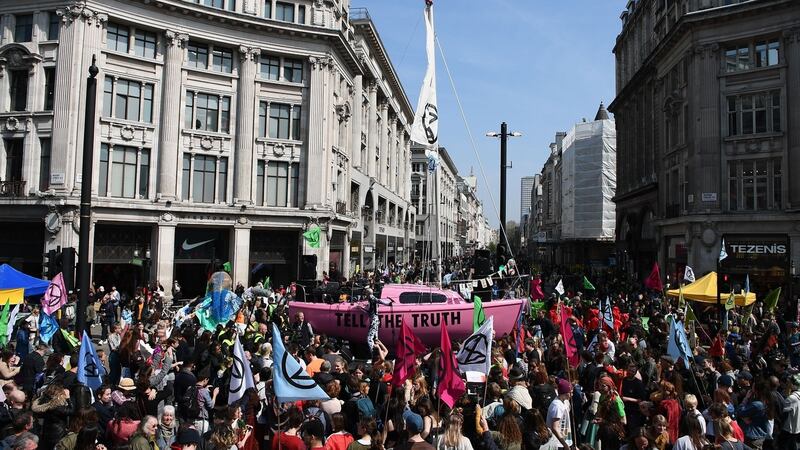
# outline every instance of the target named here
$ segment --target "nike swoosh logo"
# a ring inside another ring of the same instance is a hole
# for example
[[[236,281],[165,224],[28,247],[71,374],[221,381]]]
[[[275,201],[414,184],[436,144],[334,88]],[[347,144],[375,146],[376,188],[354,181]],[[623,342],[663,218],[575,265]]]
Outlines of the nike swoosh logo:
[[[188,251],[203,245],[214,241],[214,239],[210,239],[212,240],[208,240],[195,243],[191,244],[188,243],[188,240],[184,240],[184,241],[181,246],[181,247],[184,251]]]

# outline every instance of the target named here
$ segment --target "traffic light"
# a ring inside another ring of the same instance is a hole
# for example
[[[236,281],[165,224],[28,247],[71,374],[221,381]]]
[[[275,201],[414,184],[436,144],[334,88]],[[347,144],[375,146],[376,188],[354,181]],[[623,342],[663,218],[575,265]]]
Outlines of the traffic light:
[[[61,270],[63,274],[64,284],[68,292],[74,290],[76,252],[73,247],[68,247],[63,249],[61,256],[61,261],[62,265]]]
[[[57,250],[50,249],[44,256],[45,262],[44,267],[45,265],[45,274],[47,278],[51,278],[57,274],[56,267],[56,260]]]

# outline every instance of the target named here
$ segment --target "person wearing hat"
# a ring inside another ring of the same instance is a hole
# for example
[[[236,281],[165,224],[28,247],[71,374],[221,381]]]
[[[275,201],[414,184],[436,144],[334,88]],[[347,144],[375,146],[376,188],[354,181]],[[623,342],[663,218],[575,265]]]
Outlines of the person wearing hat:
[[[527,387],[526,375],[519,367],[515,366],[509,371],[509,382],[510,388],[506,395],[518,403],[522,409],[526,411],[531,409],[533,405],[532,399],[529,391]]]
[[[409,437],[407,441],[403,443],[399,443],[395,446],[395,450],[434,450],[434,447],[422,438],[421,433],[424,427],[423,417],[409,409],[404,412],[402,416]]]
[[[786,449],[795,450],[800,449],[800,375],[792,375],[789,380],[790,384],[791,393],[786,397],[783,410],[784,419],[782,425],[780,436],[780,442],[784,443]]]
[[[178,450],[195,450],[202,445],[200,434],[194,428],[186,428],[179,432],[173,445],[172,448]]]
[[[570,400],[572,395],[573,387],[569,381],[564,379],[559,379],[557,385],[558,397],[552,401],[548,409],[546,423],[564,450],[573,448],[572,429],[570,414],[571,405]]]

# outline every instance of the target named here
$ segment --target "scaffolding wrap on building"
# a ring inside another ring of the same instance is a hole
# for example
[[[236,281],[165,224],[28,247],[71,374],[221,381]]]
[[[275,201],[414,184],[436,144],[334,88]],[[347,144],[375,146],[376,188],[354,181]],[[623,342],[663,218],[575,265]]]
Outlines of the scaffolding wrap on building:
[[[616,130],[614,120],[607,119],[575,124],[564,139],[561,165],[562,177],[562,206],[561,210],[562,222],[561,238],[575,240],[588,239],[613,240],[615,231],[615,204],[612,199],[615,195],[616,183]]]

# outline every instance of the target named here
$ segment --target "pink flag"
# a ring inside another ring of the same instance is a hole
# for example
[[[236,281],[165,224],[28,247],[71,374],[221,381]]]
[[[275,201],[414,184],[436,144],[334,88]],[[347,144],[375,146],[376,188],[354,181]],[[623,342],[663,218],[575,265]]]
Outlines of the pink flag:
[[[392,379],[392,384],[396,386],[401,386],[411,375],[414,370],[416,357],[425,353],[426,348],[422,341],[416,336],[407,324],[405,317],[403,317],[400,338],[397,342],[395,351],[396,357],[395,367]]]
[[[657,262],[655,262],[652,271],[648,277],[645,281],[644,286],[647,288],[652,289],[658,291],[663,291],[663,285],[661,281],[659,267]]]
[[[458,373],[458,365],[454,354],[452,350],[449,336],[444,321],[441,322],[441,351],[438,378],[437,394],[442,401],[452,408],[456,402],[466,391],[466,387],[464,382]]]
[[[572,367],[577,367],[580,359],[572,328],[569,322],[570,315],[566,309],[562,307],[560,312],[561,316],[561,333],[564,340],[567,359]]]
[[[41,301],[42,305],[42,309],[47,315],[52,315],[62,307],[67,301],[67,292],[64,284],[63,273],[58,273],[52,280]]]
[[[541,279],[538,277],[530,281],[530,295],[533,300],[537,300],[544,299],[545,295],[542,289],[541,284]]]

